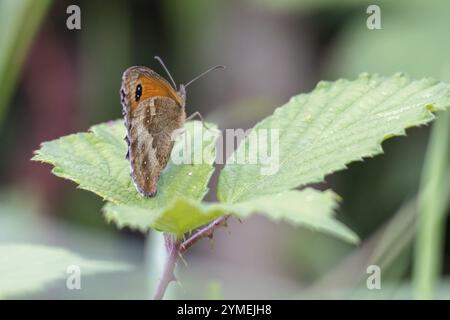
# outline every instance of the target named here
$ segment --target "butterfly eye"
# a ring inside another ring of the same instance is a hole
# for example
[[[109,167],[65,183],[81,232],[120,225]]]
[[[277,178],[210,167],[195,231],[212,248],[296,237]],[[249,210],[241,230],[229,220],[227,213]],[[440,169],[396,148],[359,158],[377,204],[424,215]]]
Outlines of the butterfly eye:
[[[136,88],[135,97],[136,102],[138,102],[142,94],[142,88],[141,84],[138,84]]]

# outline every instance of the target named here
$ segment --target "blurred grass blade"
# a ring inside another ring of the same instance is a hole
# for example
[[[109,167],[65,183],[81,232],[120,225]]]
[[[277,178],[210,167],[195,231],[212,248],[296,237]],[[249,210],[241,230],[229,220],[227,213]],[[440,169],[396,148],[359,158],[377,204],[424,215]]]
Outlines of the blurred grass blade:
[[[394,216],[381,234],[380,238],[369,260],[368,265],[379,265],[385,275],[387,269],[393,263],[395,259],[399,257],[403,251],[410,247],[415,234],[415,230],[417,214],[417,207],[416,209],[417,198],[414,198],[402,206]]]
[[[418,213],[417,236],[415,246],[414,267],[413,278],[415,290],[415,297],[419,299],[432,299],[434,294],[436,285],[440,276],[442,265],[443,241],[443,237],[445,229],[445,211],[447,203],[447,197],[449,185],[448,181],[448,177],[445,173],[448,166],[449,154],[450,148],[449,144],[450,130],[450,112],[445,112],[439,116],[432,130],[422,175],[422,179],[418,202]]]
[[[0,125],[1,125],[11,94],[13,93],[14,87],[17,81],[19,72],[31,42],[52,0],[0,0],[0,30],[1,34],[0,39]]]
[[[308,290],[307,296],[309,295],[324,298],[352,299],[353,298],[372,298],[379,297],[379,293],[373,292],[379,290],[367,290],[366,284],[367,276],[366,270],[369,265],[376,265],[380,267],[382,271],[382,279],[383,297],[387,298],[389,292],[384,292],[385,284],[388,283],[391,287],[395,287],[404,273],[398,268],[402,261],[409,263],[410,259],[401,259],[405,254],[410,255],[411,244],[415,234],[416,213],[416,197],[406,203],[394,214],[392,219],[366,239],[350,256],[337,266],[333,268],[311,286]]]

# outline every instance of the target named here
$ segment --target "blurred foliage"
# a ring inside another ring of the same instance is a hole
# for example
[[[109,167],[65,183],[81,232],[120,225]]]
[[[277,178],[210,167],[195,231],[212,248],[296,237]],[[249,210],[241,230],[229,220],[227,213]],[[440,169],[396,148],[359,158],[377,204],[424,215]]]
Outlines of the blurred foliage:
[[[119,237],[115,234],[84,225],[78,225],[59,219],[55,219],[50,216],[38,215],[39,208],[35,202],[32,195],[23,193],[23,191],[1,190],[0,195],[0,245],[25,245],[29,244],[39,248],[49,248],[53,253],[65,252],[86,262],[92,263],[96,261],[105,262],[109,261],[112,267],[116,262],[123,262],[134,267],[125,273],[112,271],[107,273],[101,272],[94,273],[88,271],[84,276],[82,271],[81,290],[67,290],[66,285],[67,274],[64,268],[62,273],[52,274],[56,278],[40,285],[39,289],[22,291],[10,297],[22,299],[51,299],[56,297],[60,299],[104,299],[133,298],[140,299],[149,297],[145,292],[150,284],[141,280],[147,275],[142,267],[143,259],[143,245],[141,241],[128,237],[124,234]],[[24,275],[28,274],[28,270],[25,265],[18,265],[16,269]],[[36,280],[29,283],[21,282],[21,287],[36,284]],[[34,250],[24,252],[28,257],[32,258]],[[43,267],[47,267],[48,260],[42,259]],[[128,281],[123,281],[124,275]],[[126,265],[119,263],[115,266]]]
[[[449,2],[440,0],[426,1],[380,1],[375,3],[381,7],[381,30],[370,30],[364,26],[367,15],[362,10],[358,12],[346,23],[334,42],[324,69],[326,74],[333,77],[352,76],[362,71],[385,73],[404,71],[416,77],[431,76],[447,82],[450,78],[450,62],[448,53],[450,49],[447,41],[443,41],[450,27],[448,16]],[[416,192],[419,184],[419,174],[426,143],[424,132],[409,132],[409,138],[403,141],[386,144],[386,159],[373,162],[365,172],[359,168],[353,169],[354,174],[350,176],[340,176],[340,186],[350,185],[350,180],[353,187],[345,187],[353,196],[353,204],[349,203],[344,209],[348,213],[353,213],[353,217],[359,212],[365,212],[355,223],[361,227],[365,224],[369,230],[382,221],[396,203]],[[446,188],[442,187],[432,193],[428,193],[427,200],[430,210],[425,210],[431,219],[422,218],[418,228],[426,233],[418,244],[422,249],[416,259],[416,276],[422,278],[421,290],[425,295],[426,287],[430,289],[437,278],[439,266],[445,254],[441,244],[445,218],[440,213],[439,224],[435,221],[432,207],[442,202],[446,197]],[[409,229],[406,238],[400,242],[409,250],[394,250],[395,246],[384,246],[378,254],[388,256],[404,266],[397,279],[403,279],[410,269],[412,243],[415,235],[415,229]],[[380,190],[375,198],[362,187],[365,181],[372,181],[372,190]],[[434,141],[445,145],[446,135],[435,134]],[[429,181],[439,183],[435,174]],[[445,146],[438,157],[445,156]],[[384,273],[394,271],[386,266]],[[400,234],[404,232],[400,227],[396,232]],[[374,202],[369,207],[367,206],[368,201]],[[440,169],[444,168],[445,164],[441,162]],[[357,173],[364,173],[359,179]],[[424,254],[430,254],[425,259]]]
[[[3,298],[39,290],[49,282],[61,279],[65,282],[68,275],[68,266],[77,266],[84,275],[95,273],[124,271],[130,269],[130,266],[122,263],[116,263],[103,261],[87,260],[63,249],[50,247],[39,245],[15,244],[0,244],[0,298]]]
[[[133,41],[140,40],[132,37],[132,20],[130,3],[123,1],[114,0],[108,2],[108,7],[106,11],[102,1],[86,1],[82,3],[82,20],[83,28],[90,31],[80,33],[78,52],[80,60],[80,85],[82,101],[80,106],[85,114],[86,119],[90,119],[84,125],[89,126],[93,123],[102,122],[119,117],[121,110],[119,102],[119,96],[120,82],[123,71],[129,67],[133,60]],[[146,61],[150,60],[151,56],[149,54]]]
[[[450,7],[450,2],[441,0],[434,0],[426,2],[416,0],[412,1],[405,1],[388,1],[381,3],[381,30],[369,30],[365,25],[366,14],[361,12],[348,22],[342,32],[337,39],[335,49],[329,63],[329,73],[335,76],[353,76],[362,72],[376,72],[382,74],[388,74],[400,71],[405,72],[415,77],[431,76],[444,81],[450,79],[450,58],[448,54],[450,50],[450,45],[449,41],[442,41],[446,38],[450,25],[448,14]]]
[[[12,94],[19,76],[22,64],[25,58],[32,40],[36,32],[49,7],[51,0],[42,0],[38,1],[30,0],[0,0],[0,28],[1,32],[0,41],[0,127]]]
[[[208,299],[214,300],[218,300],[223,299],[222,286],[219,281],[212,281],[208,284],[207,293]]]
[[[263,8],[278,11],[291,11],[293,10],[306,11],[325,10],[323,9],[333,10],[337,8],[347,7],[357,5],[361,5],[361,0],[342,0],[338,1],[334,0],[275,0],[246,0],[250,3],[256,6],[259,6]],[[375,0],[372,3],[376,3],[379,1]]]

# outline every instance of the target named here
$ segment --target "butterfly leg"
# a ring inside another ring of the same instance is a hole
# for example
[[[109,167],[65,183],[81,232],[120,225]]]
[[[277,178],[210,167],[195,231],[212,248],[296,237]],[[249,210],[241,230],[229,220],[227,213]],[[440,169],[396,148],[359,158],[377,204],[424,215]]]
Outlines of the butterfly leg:
[[[211,130],[211,128],[205,124],[204,118],[203,117],[200,112],[197,111],[195,112],[188,117],[187,116],[186,121],[192,120],[194,117],[198,116],[202,122],[202,124],[207,130]]]

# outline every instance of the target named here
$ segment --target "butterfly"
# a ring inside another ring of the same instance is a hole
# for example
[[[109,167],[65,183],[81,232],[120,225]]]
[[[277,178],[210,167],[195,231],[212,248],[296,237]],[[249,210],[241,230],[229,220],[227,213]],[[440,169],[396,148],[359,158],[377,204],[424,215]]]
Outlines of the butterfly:
[[[174,145],[174,138],[173,134],[183,127],[185,122],[195,116],[201,116],[197,111],[187,119],[185,110],[186,102],[186,87],[209,72],[224,67],[219,65],[207,70],[190,81],[186,85],[180,84],[178,89],[170,73],[160,58],[155,56],[169,77],[171,83],[149,68],[144,66],[134,66],[129,68],[123,73],[120,94],[126,132],[125,140],[128,147],[126,158],[130,163],[132,179],[138,192],[144,196],[149,197],[155,196],[157,192],[157,184],[161,174],[168,162]]]

